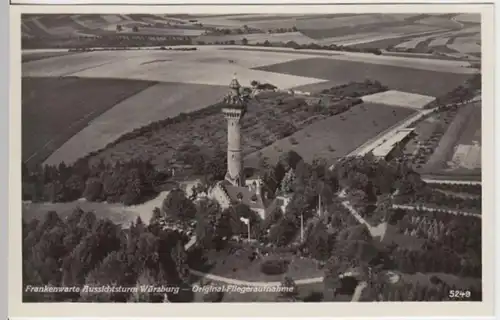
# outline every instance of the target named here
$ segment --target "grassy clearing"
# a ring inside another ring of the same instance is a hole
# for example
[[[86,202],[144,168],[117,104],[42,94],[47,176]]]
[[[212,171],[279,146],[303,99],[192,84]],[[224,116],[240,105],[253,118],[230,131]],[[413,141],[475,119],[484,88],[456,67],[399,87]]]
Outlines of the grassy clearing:
[[[255,282],[270,282],[281,281],[284,276],[288,276],[295,280],[300,279],[319,277],[323,276],[324,271],[319,269],[315,261],[307,258],[302,258],[289,254],[270,254],[269,256],[252,260],[250,258],[253,250],[247,248],[243,249],[239,249],[233,253],[229,253],[227,249],[218,252],[212,251],[207,254],[208,259],[216,264],[208,271],[212,274],[224,277],[246,281]],[[283,274],[269,275],[261,272],[261,263],[267,260],[281,259],[285,259],[290,261],[287,271]]]
[[[265,71],[296,75],[306,77],[312,77],[326,79],[340,83],[346,83],[350,81],[363,81],[367,78],[371,79],[375,79],[386,85],[391,89],[413,93],[422,94],[432,96],[439,96],[444,92],[448,92],[464,82],[470,76],[466,75],[460,75],[442,72],[417,70],[400,67],[331,59],[317,58],[311,58],[282,63],[263,67],[256,68],[256,69]]]
[[[30,163],[40,163],[69,138],[84,128],[91,121],[118,103],[151,86],[153,82],[110,79],[51,78],[22,78],[22,153],[23,161]]]
[[[434,97],[425,96],[425,95],[412,94],[405,92],[391,90],[386,92],[377,93],[363,97],[363,101],[365,102],[383,104],[394,106],[399,106],[411,108],[420,109],[435,99]]]
[[[293,149],[300,154],[306,162],[311,162],[314,158],[321,157],[333,162],[337,158],[343,157],[374,136],[413,114],[413,110],[405,108],[393,107],[384,105],[364,103],[353,107],[348,111],[342,114],[330,117],[324,120],[315,122],[296,133],[289,138],[282,139],[263,149],[247,157],[246,162],[250,164],[257,164],[260,156],[269,158],[269,163],[276,163],[281,154]]]
[[[91,211],[95,213],[98,218],[108,218],[114,223],[128,227],[130,223],[135,221],[140,216],[144,223],[148,223],[152,216],[152,213],[155,207],[161,208],[163,200],[167,197],[169,191],[164,191],[159,193],[157,197],[139,205],[126,206],[118,203],[96,202],[81,200],[64,203],[39,203],[23,202],[22,213],[22,217],[27,221],[34,219],[42,220],[48,211],[55,211],[63,219],[69,216],[76,208],[80,208],[84,211]]]

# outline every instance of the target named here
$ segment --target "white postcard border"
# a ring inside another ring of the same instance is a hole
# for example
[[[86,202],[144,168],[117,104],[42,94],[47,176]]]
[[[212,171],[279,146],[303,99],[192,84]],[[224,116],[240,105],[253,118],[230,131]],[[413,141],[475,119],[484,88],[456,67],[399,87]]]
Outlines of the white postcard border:
[[[92,316],[134,317],[223,316],[272,317],[270,316],[309,317],[313,316],[340,317],[352,316],[359,317],[374,316],[378,317],[439,316],[449,317],[454,316],[465,317],[492,316],[494,311],[493,291],[494,267],[493,255],[494,249],[494,164],[494,75],[492,71],[494,65],[493,8],[489,5],[448,5],[444,4],[428,5],[391,5],[355,6],[351,5],[339,6],[237,6],[173,6],[169,7],[155,6],[151,8],[136,6],[11,6],[10,19],[10,132],[9,157],[10,164],[9,177],[10,196],[9,215],[9,316],[17,317]],[[20,27],[20,13],[115,13],[119,12],[136,13],[145,13],[152,10],[156,13],[179,13],[183,12],[202,13],[235,13],[239,12],[260,13],[313,13],[380,12],[391,13],[414,12],[477,12],[482,14],[483,20],[482,31],[483,115],[482,130],[487,134],[483,134],[482,160],[483,164],[483,212],[489,214],[483,214],[483,302],[451,302],[441,303],[419,302],[397,302],[363,303],[332,303],[226,303],[213,304],[195,303],[178,304],[112,303],[21,303],[21,199],[20,188],[21,174],[20,170],[21,156],[20,140],[21,134],[20,96],[21,80]]]

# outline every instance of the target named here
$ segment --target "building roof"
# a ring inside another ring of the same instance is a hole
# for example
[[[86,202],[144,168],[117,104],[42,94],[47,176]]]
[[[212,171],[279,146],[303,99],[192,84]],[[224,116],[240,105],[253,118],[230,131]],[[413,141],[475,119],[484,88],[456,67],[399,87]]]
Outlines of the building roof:
[[[262,194],[257,194],[255,189],[250,187],[240,186],[234,186],[229,183],[224,181],[222,185],[230,199],[232,201],[245,204],[254,209],[265,209],[269,206],[270,202],[269,200],[264,198]],[[240,195],[241,199],[237,196]]]
[[[386,156],[394,149],[395,145],[407,137],[414,129],[412,128],[408,128],[410,129],[402,129],[397,131],[391,136],[386,140],[377,146],[372,150],[374,156],[379,157],[384,157]]]

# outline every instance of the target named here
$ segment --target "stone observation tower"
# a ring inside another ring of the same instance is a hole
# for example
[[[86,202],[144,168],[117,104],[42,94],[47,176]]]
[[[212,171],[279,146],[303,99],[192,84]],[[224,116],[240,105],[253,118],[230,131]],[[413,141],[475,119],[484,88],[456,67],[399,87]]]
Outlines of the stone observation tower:
[[[222,111],[227,121],[228,127],[227,170],[225,178],[230,183],[235,186],[244,186],[245,182],[245,178],[243,172],[243,164],[241,144],[240,122],[246,111],[246,102],[240,91],[241,87],[236,78],[233,78],[230,84],[230,92],[224,97]]]

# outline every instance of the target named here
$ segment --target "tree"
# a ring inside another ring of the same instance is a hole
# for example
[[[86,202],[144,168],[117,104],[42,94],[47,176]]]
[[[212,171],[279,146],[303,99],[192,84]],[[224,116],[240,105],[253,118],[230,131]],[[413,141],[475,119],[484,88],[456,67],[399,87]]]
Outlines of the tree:
[[[167,281],[165,280],[165,276],[161,268],[159,271],[155,271],[146,267],[139,275],[137,279],[136,285],[138,290],[132,294],[129,301],[134,302],[142,302],[159,303],[164,302],[165,294],[161,293],[151,292],[147,292],[147,290],[141,290],[141,286],[143,288],[147,286],[155,286],[167,285]]]
[[[119,32],[123,31],[123,29],[122,25],[118,24],[117,26],[116,24],[116,31]]]
[[[314,225],[311,230],[308,234],[306,241],[306,246],[309,252],[314,259],[322,260],[326,260],[330,257],[332,248],[330,242],[329,235],[326,228],[325,224],[320,221]]]
[[[293,186],[295,178],[295,174],[294,170],[290,169],[285,175],[281,183],[280,189],[281,193],[286,194],[288,194],[293,192]]]
[[[283,290],[281,292],[281,296],[285,298],[289,299],[292,301],[296,301],[298,296],[298,288],[295,282],[291,277],[287,276],[285,276],[282,281],[280,285],[280,286]]]
[[[156,206],[153,210],[153,213],[151,218],[150,219],[149,224],[158,224],[160,222],[161,216],[161,210],[157,207]]]
[[[134,25],[132,29],[134,33],[135,32],[138,32],[139,31],[139,27],[136,25]]]
[[[96,201],[101,199],[101,195],[103,190],[103,186],[101,181],[97,178],[91,178],[87,180],[85,189],[83,195],[83,197],[90,201]]]
[[[269,234],[269,240],[273,243],[279,246],[283,246],[289,243],[297,233],[298,229],[297,225],[296,225],[295,221],[286,216],[284,216],[275,224],[271,228]]]
[[[168,195],[163,202],[162,206],[162,210],[165,216],[170,217],[175,217],[182,220],[186,220],[194,218],[196,214],[196,208],[194,204],[191,200],[186,197],[185,192],[180,189],[176,189],[171,191]]]
[[[95,287],[107,285],[114,286],[121,286],[128,287],[134,284],[136,276],[129,267],[125,253],[118,251],[114,251],[109,254],[97,267],[88,274],[84,283],[90,287]],[[83,302],[84,301],[116,302],[125,302],[129,299],[130,292],[104,292],[96,293],[82,292],[81,294]]]
[[[303,161],[303,159],[298,153],[293,150],[290,150],[280,156],[279,161],[283,166],[286,171],[290,170],[291,169],[295,170],[299,162]]]
[[[241,41],[242,45],[248,45],[248,40],[245,38],[244,37]]]
[[[182,283],[188,283],[190,273],[189,268],[187,264],[187,255],[185,251],[184,247],[181,241],[178,241],[176,245],[172,248],[171,255],[174,262],[177,268],[177,272]]]
[[[208,200],[203,200],[198,203],[197,207],[196,222],[197,220],[196,228],[195,232],[197,236],[197,242],[202,245],[206,248],[211,248],[220,241],[221,241],[222,237],[218,228],[221,227],[217,224],[217,220],[221,213],[220,207],[218,203],[214,201],[206,199]]]

